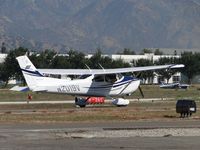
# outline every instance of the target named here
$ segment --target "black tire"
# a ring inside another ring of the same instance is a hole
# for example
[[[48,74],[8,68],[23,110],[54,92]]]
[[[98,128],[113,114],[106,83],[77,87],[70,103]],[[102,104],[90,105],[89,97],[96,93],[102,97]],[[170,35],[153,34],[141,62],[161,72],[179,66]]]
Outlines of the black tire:
[[[75,98],[75,103],[79,102],[78,101],[78,98],[76,96]]]
[[[78,105],[82,108],[83,108],[87,105]]]

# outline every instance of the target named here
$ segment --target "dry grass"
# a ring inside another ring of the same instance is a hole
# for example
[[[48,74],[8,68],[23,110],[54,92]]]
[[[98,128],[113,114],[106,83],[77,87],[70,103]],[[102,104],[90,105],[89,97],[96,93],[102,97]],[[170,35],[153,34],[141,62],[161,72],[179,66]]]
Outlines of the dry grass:
[[[184,98],[188,97],[190,98],[199,99],[200,95],[200,85],[194,85],[190,86],[187,90],[181,89],[163,89],[161,88],[157,85],[145,85],[141,86],[145,97],[148,98],[173,98],[177,99],[180,98]],[[134,98],[141,97],[139,90],[138,90],[131,96]]]
[[[193,85],[187,90],[160,89],[158,86],[146,85],[142,87],[146,99],[147,98],[174,98],[174,100],[169,101],[139,102],[133,102],[127,107],[116,107],[111,105],[105,106],[97,106],[82,108],[77,108],[72,104],[47,104],[9,105],[0,105],[0,122],[38,122],[42,123],[51,122],[88,122],[111,121],[118,121],[120,120],[125,121],[145,119],[179,119],[179,114],[176,114],[175,110],[176,100],[180,98],[184,98],[188,97],[196,100],[198,107],[200,102],[199,99],[200,96],[199,85]],[[26,101],[28,93],[13,92],[8,90],[0,90],[0,101]],[[39,94],[35,93],[31,93],[34,101],[41,100],[64,100],[73,99],[73,97],[65,95],[51,94],[43,93]],[[136,98],[141,97],[139,91],[138,91],[128,98]],[[200,118],[200,114],[197,110],[197,113],[193,115],[196,119]]]
[[[158,102],[136,102],[132,103],[127,107],[103,106],[99,107],[95,107],[77,108],[71,105],[65,104],[64,106],[60,104],[54,105],[45,105],[47,104],[39,105],[22,105],[12,106],[12,110],[9,105],[4,106],[0,106],[1,111],[0,116],[0,122],[12,123],[15,122],[28,122],[26,123],[35,122],[43,123],[52,122],[90,122],[113,121],[132,121],[136,120],[163,119],[179,119],[180,115],[175,112],[175,101],[169,101],[165,102],[162,101]],[[196,119],[200,119],[200,113],[198,112],[192,116]],[[197,102],[197,106],[200,104]]]

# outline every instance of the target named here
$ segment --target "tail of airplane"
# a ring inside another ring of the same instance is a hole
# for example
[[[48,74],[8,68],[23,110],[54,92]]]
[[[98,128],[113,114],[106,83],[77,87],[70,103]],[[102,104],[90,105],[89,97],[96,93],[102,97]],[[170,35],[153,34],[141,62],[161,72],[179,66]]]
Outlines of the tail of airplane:
[[[20,56],[16,58],[19,64],[24,77],[28,86],[31,90],[34,90],[38,85],[38,80],[39,78],[43,78],[44,76],[38,71],[37,70],[35,67],[26,55],[22,56]]]
[[[23,55],[25,56],[20,56],[16,58],[19,64],[24,77],[28,86],[30,90],[37,92],[38,91],[43,92],[48,91],[51,87],[61,85],[66,82],[66,80],[53,78],[49,77],[46,77],[38,71],[32,63],[27,56]]]

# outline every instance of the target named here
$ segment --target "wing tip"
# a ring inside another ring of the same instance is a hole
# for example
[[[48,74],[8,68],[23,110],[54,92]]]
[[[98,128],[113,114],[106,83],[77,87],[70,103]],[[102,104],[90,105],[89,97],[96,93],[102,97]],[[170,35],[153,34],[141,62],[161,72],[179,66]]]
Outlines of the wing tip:
[[[173,65],[169,68],[182,68],[186,66],[183,64],[176,64],[174,65]]]

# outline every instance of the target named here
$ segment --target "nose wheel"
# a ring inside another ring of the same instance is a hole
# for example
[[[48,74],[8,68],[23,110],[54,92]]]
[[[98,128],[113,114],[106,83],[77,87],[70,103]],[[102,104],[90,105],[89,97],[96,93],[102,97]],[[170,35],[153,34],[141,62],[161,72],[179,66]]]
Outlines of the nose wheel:
[[[115,98],[117,99],[113,99],[112,104],[113,104],[118,107],[127,106],[129,105],[130,101],[126,99],[120,98]]]

